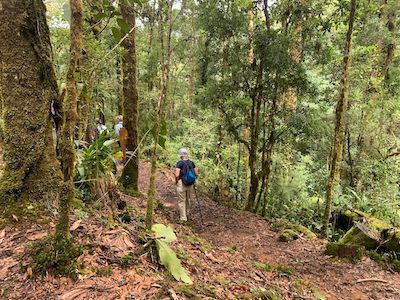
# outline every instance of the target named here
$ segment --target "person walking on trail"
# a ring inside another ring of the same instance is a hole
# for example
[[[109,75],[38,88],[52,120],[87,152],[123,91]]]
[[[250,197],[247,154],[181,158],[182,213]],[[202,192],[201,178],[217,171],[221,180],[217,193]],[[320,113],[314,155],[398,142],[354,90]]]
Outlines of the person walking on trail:
[[[106,125],[103,124],[100,118],[96,118],[95,121],[96,125],[94,131],[94,139],[98,139],[101,134],[106,131],[107,133],[107,129]],[[107,134],[108,136],[108,133]]]
[[[194,185],[195,181],[198,176],[198,170],[195,164],[188,157],[187,150],[184,148],[180,148],[179,151],[180,160],[176,164],[175,174],[176,188],[178,196],[178,206],[180,217],[180,221],[187,221],[188,215],[188,211],[190,210],[191,202],[191,198],[194,192]]]
[[[116,139],[119,146],[121,147],[120,140],[119,142],[120,138],[120,131],[122,127],[123,129],[123,117],[122,115],[118,115],[116,118],[117,125],[116,123],[115,128]]]

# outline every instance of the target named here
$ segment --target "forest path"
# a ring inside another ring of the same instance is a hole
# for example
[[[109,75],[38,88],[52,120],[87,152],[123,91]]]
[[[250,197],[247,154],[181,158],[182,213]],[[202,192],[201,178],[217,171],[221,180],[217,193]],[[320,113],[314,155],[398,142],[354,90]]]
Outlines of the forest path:
[[[286,243],[278,241],[279,234],[271,230],[267,221],[255,214],[221,206],[203,195],[199,195],[200,205],[204,220],[202,225],[197,202],[193,202],[191,220],[194,232],[206,240],[211,242],[216,249],[223,249],[236,248],[239,255],[250,261],[256,261],[273,264],[282,264],[290,266],[295,270],[295,274],[307,283],[323,292],[328,299],[355,299],[400,300],[400,274],[383,270],[378,264],[366,257],[356,264],[352,264],[332,259],[324,254],[326,241],[318,239],[310,240],[300,238],[300,239]],[[169,218],[171,222],[178,220],[177,200],[176,196],[173,172],[167,169],[160,169],[157,175],[157,197],[163,202],[169,213]],[[140,167],[140,188],[143,192],[147,192],[150,164],[144,161]],[[369,279],[370,280],[357,283],[357,280]],[[380,279],[386,282],[375,281],[371,279]]]

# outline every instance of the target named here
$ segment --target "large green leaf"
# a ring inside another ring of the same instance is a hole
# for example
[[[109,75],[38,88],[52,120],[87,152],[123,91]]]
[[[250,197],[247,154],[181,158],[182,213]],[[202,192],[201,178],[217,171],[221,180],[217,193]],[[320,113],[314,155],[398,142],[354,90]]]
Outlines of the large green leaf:
[[[121,32],[126,33],[129,31],[129,27],[127,23],[124,19],[120,18],[117,18],[117,22],[120,28],[121,28]]]
[[[163,224],[154,224],[151,229],[155,234],[156,239],[159,239],[167,243],[177,240],[177,238],[172,228],[170,227],[168,227]]]
[[[118,42],[121,40],[122,36],[120,29],[116,27],[112,27],[111,30],[113,34],[115,41]]]
[[[314,288],[312,289],[313,295],[314,297],[319,300],[324,300],[326,299],[325,295],[321,293],[321,292]]]
[[[166,137],[164,136],[159,136],[159,143],[158,141],[159,146],[160,146],[164,149],[166,149],[165,142],[166,144]]]
[[[98,21],[106,17],[106,14],[102,12],[98,12],[100,13],[95,14],[93,18],[94,18],[94,20]]]
[[[186,270],[182,266],[180,261],[177,257],[173,250],[170,248],[166,242],[160,239],[156,239],[156,245],[159,253],[160,263],[166,267],[171,274],[176,280],[181,281],[188,284],[192,284],[192,281],[188,275]]]
[[[167,135],[167,123],[165,119],[162,119],[160,123],[160,135],[165,136]]]

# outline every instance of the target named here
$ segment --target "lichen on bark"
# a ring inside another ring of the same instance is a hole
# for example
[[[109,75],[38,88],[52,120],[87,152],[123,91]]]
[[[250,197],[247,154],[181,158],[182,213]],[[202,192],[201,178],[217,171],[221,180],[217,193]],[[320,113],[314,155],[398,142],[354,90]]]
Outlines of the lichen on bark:
[[[1,0],[2,12],[0,16],[0,58],[1,71],[0,88],[2,95],[3,145],[5,166],[0,183],[0,203],[5,204],[24,200],[35,201],[52,200],[58,196],[61,177],[59,164],[56,158],[54,142],[52,136],[53,124],[58,122],[58,118],[59,100],[56,81],[52,63],[50,37],[45,15],[45,6],[41,0]]]
[[[123,171],[122,178],[122,183],[125,189],[134,193],[138,192],[139,162],[139,158],[137,149],[139,145],[138,140],[138,100],[137,77],[137,61],[135,37],[136,17],[134,7],[126,1],[121,1],[121,12],[123,18],[128,25],[129,30],[131,33],[125,40],[123,45],[126,50],[122,58],[123,80],[123,102],[124,126],[128,132],[127,150],[135,154],[131,157],[129,159]]]

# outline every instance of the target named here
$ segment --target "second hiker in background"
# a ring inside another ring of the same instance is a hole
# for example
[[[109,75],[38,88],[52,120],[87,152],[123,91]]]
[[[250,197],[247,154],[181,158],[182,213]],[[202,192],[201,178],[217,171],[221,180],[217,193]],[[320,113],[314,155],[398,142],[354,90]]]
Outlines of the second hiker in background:
[[[116,139],[119,146],[121,147],[120,140],[119,142],[120,136],[120,131],[122,127],[123,129],[123,117],[122,115],[118,115],[116,118],[117,125],[116,123],[115,128]]]
[[[198,175],[198,170],[195,164],[188,157],[187,151],[184,147],[179,150],[179,154],[180,160],[176,163],[175,176],[176,186],[178,197],[178,207],[181,221],[187,221],[188,213],[190,209],[191,201],[192,194],[194,193],[194,184]]]
[[[98,139],[100,135],[104,132],[106,132],[107,138],[108,140],[109,136],[108,130],[106,126],[106,125],[103,124],[100,118],[96,118],[95,121],[96,125],[94,129],[93,134],[94,139]]]

